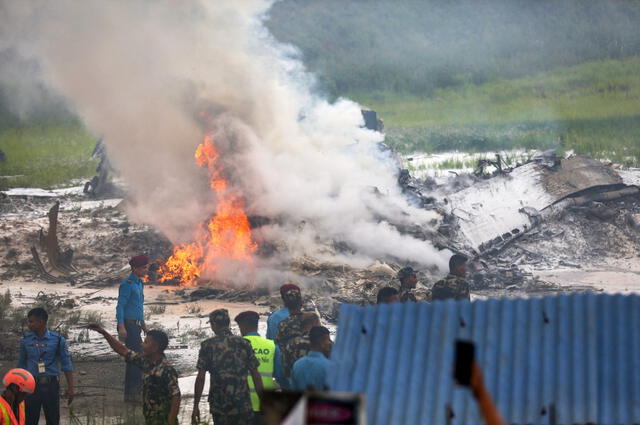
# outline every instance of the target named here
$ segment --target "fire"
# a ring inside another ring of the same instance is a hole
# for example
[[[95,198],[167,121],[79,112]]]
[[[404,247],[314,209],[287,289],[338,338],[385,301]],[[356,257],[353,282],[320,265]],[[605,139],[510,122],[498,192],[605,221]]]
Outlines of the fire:
[[[198,276],[212,276],[221,263],[232,261],[239,261],[251,263],[253,254],[257,248],[257,244],[253,241],[249,222],[244,210],[243,201],[229,189],[228,181],[223,177],[223,165],[219,163],[220,155],[214,144],[212,135],[208,135],[196,150],[195,155],[197,165],[208,168],[211,174],[210,186],[217,195],[217,201],[215,214],[206,225],[201,226],[198,230],[194,241],[174,247],[172,255],[159,270],[160,281],[178,280],[184,285],[194,285]]]

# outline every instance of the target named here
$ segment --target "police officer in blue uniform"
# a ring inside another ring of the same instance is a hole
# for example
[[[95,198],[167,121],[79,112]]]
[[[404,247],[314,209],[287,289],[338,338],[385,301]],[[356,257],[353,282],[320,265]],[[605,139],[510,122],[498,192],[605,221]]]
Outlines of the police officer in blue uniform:
[[[292,389],[296,391],[321,390],[326,390],[326,378],[330,363],[329,359],[332,346],[332,342],[330,338],[330,333],[327,328],[320,326],[316,326],[309,331],[310,349],[307,355],[297,360],[293,365],[291,383],[292,381]]]
[[[128,349],[138,353],[142,352],[142,331],[147,332],[147,328],[144,319],[144,307],[143,278],[147,275],[149,260],[145,255],[137,255],[130,259],[131,273],[120,283],[116,315],[118,335]],[[125,373],[124,398],[126,402],[136,403],[141,401],[142,391],[142,372],[140,368],[127,362]]]
[[[36,388],[34,393],[27,396],[25,409],[27,425],[37,425],[39,421],[41,410],[44,410],[46,425],[59,425],[60,417],[60,391],[59,380],[60,368],[66,376],[68,404],[72,402],[75,391],[75,387],[72,362],[69,353],[66,339],[61,335],[47,329],[48,313],[42,308],[34,308],[27,313],[27,324],[30,332],[26,333],[21,341],[18,367],[29,371],[34,377],[36,381]]]

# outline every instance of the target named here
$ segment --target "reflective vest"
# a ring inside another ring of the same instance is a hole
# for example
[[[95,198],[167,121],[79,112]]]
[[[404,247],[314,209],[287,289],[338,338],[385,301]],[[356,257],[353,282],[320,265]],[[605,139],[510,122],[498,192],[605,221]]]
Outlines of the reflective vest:
[[[259,362],[258,372],[262,378],[262,385],[265,390],[272,389],[276,387],[273,375],[274,371],[275,345],[274,341],[255,335],[248,335],[243,337],[248,340],[251,344],[255,355]],[[252,377],[248,376],[248,381],[250,392],[252,407],[255,412],[260,412],[260,401],[255,388]]]
[[[24,401],[20,403],[19,408],[19,422],[15,416],[13,410],[8,402],[0,395],[0,425],[26,425],[25,414],[25,405]]]

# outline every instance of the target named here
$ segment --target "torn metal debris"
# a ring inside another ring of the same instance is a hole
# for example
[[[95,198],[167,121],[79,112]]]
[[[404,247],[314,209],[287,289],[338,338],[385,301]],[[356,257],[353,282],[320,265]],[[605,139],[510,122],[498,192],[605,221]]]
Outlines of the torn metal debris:
[[[478,182],[467,188],[446,196],[447,213],[454,217],[458,231],[454,237],[460,244],[476,254],[486,254],[498,250],[540,224],[544,218],[570,206],[583,205],[592,201],[606,201],[640,193],[638,186],[629,184],[640,183],[640,178],[637,174],[624,174],[624,179],[618,172],[596,160],[579,156],[575,156],[561,161],[533,161],[514,169],[508,174],[499,174],[492,178]]]

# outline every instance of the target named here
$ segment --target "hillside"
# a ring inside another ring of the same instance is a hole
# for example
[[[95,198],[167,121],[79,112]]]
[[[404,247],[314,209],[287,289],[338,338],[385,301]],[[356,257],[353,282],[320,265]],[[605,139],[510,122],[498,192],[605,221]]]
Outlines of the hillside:
[[[439,88],[463,85],[467,83],[479,84],[503,78],[511,79],[595,60],[616,59],[640,54],[640,0],[585,1],[581,0],[488,0],[480,2],[473,0],[348,0],[281,0],[274,5],[269,16],[268,27],[278,40],[298,47],[305,64],[319,76],[321,88],[337,95],[358,91],[430,94]]]

